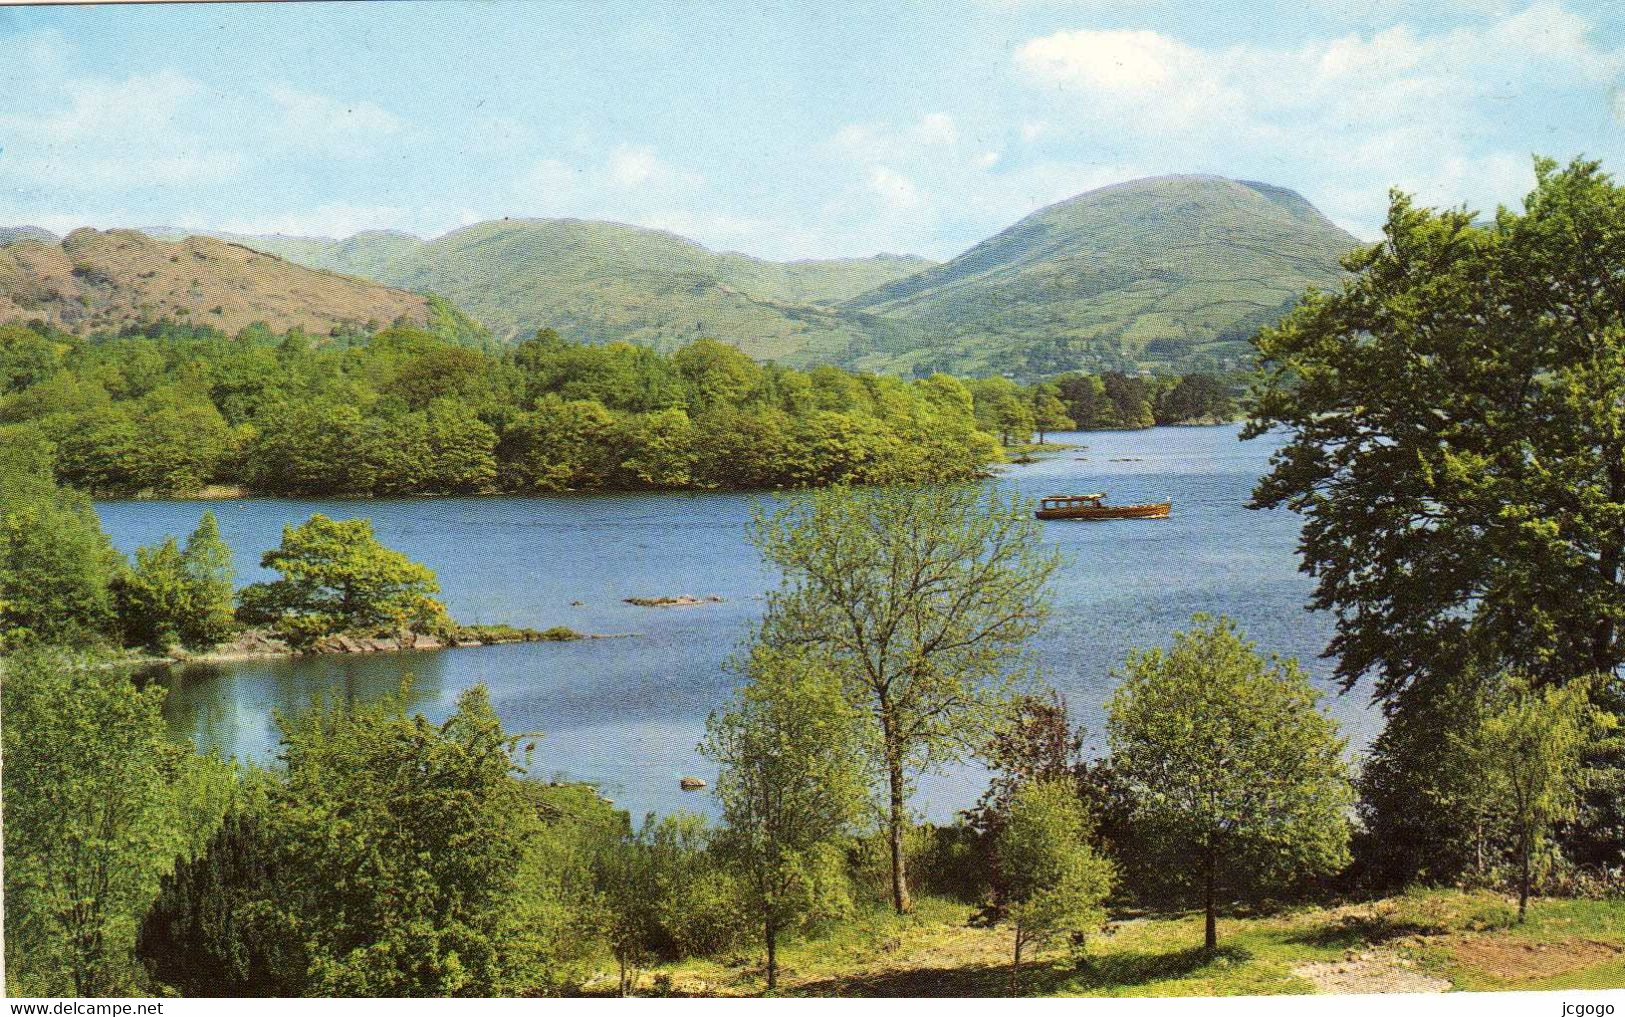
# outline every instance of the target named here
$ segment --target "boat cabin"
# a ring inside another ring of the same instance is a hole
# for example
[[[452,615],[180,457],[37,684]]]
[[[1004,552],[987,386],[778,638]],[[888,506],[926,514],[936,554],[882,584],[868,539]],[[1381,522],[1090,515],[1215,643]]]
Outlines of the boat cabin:
[[[1102,493],[1077,495],[1056,495],[1043,498],[1040,503],[1040,510],[1049,511],[1072,508],[1099,508],[1106,496]]]

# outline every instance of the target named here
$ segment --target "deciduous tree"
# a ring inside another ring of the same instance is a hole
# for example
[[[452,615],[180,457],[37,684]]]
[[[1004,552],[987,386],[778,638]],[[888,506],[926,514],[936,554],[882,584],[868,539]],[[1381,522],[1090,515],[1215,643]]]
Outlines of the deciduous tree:
[[[1060,559],[1045,547],[1029,507],[990,488],[938,486],[831,490],[809,494],[757,519],[752,540],[784,576],[782,586],[770,595],[758,639],[766,648],[829,670],[858,714],[874,766],[883,784],[891,858],[893,906],[901,913],[909,909],[903,841],[914,774],[925,768],[959,757],[982,739],[992,714],[1025,672],[1025,644],[1047,614],[1047,584]]]
[[[1001,906],[1014,935],[1009,994],[1016,995],[1024,951],[1041,947],[1060,935],[1083,937],[1100,929],[1106,919],[1105,901],[1113,886],[1113,871],[1110,862],[1094,850],[1089,841],[1093,831],[1092,822],[1078,799],[1076,785],[1069,781],[1034,781],[1019,788],[1011,799],[1007,820],[997,836],[996,850],[1001,872]]]
[[[850,831],[860,815],[867,791],[852,705],[844,698],[838,677],[815,656],[783,653],[758,645],[746,666],[748,681],[727,710],[710,718],[701,751],[721,766],[716,789],[726,827],[719,845],[738,872],[765,947],[768,989],[777,988],[777,942],[782,931],[793,929],[808,915],[829,907],[831,894],[840,895],[842,879],[837,837]]]
[[[1127,784],[1136,807],[1135,822],[1149,825],[1188,858],[1205,916],[1205,943],[1209,950],[1217,946],[1216,919],[1221,890],[1242,890],[1261,882],[1283,888],[1299,877],[1333,872],[1346,861],[1349,826],[1344,814],[1353,797],[1335,724],[1317,709],[1317,695],[1295,660],[1263,659],[1227,620],[1196,615],[1194,629],[1175,634],[1172,648],[1133,653],[1108,704],[1108,733],[1116,776]]]

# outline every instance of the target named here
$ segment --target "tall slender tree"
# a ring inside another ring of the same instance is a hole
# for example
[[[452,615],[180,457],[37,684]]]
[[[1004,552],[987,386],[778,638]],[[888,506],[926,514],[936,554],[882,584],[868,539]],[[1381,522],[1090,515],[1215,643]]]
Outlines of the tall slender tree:
[[[840,858],[836,838],[849,831],[862,813],[865,794],[864,770],[850,704],[845,699],[836,676],[807,655],[783,655],[763,646],[752,652],[746,670],[750,679],[727,710],[710,718],[701,752],[721,765],[716,791],[727,827],[718,844],[742,876],[750,910],[759,923],[766,955],[767,987],[777,987],[777,946],[780,933],[792,927],[840,889]]]
[[[1617,720],[1592,705],[1587,682],[1576,681],[1562,687],[1531,688],[1526,678],[1512,676],[1496,684],[1487,707],[1470,733],[1456,743],[1469,761],[1482,811],[1505,828],[1510,837],[1517,866],[1519,923],[1526,919],[1532,880],[1532,861],[1538,848],[1549,839],[1555,823],[1575,818],[1583,796],[1586,755],[1597,746],[1597,738]]]
[[[1059,564],[1058,554],[1045,548],[1029,506],[990,487],[942,486],[828,490],[798,498],[774,513],[759,515],[752,533],[757,547],[783,573],[782,587],[770,594],[758,640],[767,648],[829,669],[855,710],[882,787],[890,851],[892,904],[900,914],[910,908],[903,844],[913,779],[921,770],[971,752],[982,743],[994,713],[1029,670],[1024,646],[1048,614],[1047,582]]]

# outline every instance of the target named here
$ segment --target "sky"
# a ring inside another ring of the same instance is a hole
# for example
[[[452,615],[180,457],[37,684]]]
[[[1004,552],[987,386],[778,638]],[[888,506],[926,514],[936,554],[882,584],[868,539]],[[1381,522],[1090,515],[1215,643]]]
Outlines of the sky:
[[[1611,0],[1500,0],[1230,2],[1071,0],[641,3],[408,2],[40,8],[0,8],[0,225],[164,228],[341,237],[365,229],[399,229],[427,237],[501,216],[606,219],[672,231],[717,248],[777,259],[905,253],[946,259],[1041,207],[1108,183],[1166,173],[1208,173],[1292,187],[1361,238],[1378,234],[1393,186],[1434,205],[1517,203],[1533,184],[1532,155],[1588,156],[1625,175],[1625,16]]]

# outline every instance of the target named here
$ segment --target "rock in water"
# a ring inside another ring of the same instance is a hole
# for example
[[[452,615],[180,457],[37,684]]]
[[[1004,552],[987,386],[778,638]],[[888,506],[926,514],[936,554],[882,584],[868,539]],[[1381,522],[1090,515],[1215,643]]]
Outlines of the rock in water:
[[[680,779],[679,784],[680,788],[685,791],[693,791],[702,789],[707,786],[707,782],[702,779],[691,776],[685,776]]]

